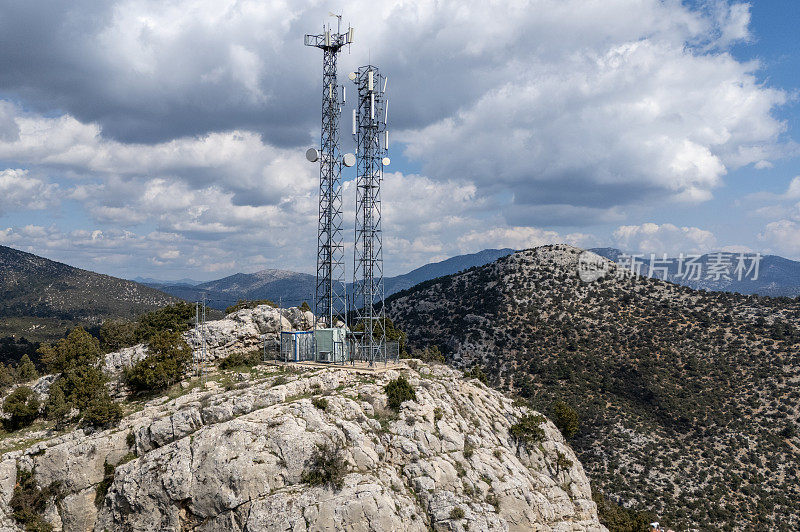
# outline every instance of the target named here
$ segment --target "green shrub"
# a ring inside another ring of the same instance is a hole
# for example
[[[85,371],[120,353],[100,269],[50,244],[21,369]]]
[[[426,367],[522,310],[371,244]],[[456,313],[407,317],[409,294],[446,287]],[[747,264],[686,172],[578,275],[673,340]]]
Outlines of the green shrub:
[[[411,353],[410,358],[416,358],[425,362],[444,363],[446,359],[438,347],[435,345],[421,350],[416,349]]]
[[[146,358],[140,361],[132,367],[125,370],[124,375],[125,380],[134,392],[154,392],[163,390],[180,380],[190,364],[192,355],[189,347],[177,332],[159,331],[151,339],[148,346],[149,353]]]
[[[650,530],[649,523],[657,520],[656,515],[650,512],[640,511],[627,508],[617,504],[606,497],[600,492],[593,488],[592,491],[592,499],[597,504],[599,521],[611,531],[618,532],[642,532]]]
[[[11,368],[0,362],[0,393],[4,392],[14,384],[15,380],[13,372]]]
[[[49,371],[62,373],[51,386],[51,398],[47,399],[46,412],[48,417],[58,419],[67,414],[73,405],[79,409],[84,421],[93,426],[106,426],[121,419],[121,410],[118,404],[113,402],[105,386],[106,379],[102,371],[98,366],[101,356],[99,341],[79,327],[72,330],[67,337],[51,345],[41,346],[42,361]]]
[[[24,354],[20,360],[17,369],[17,381],[23,383],[38,379],[39,375],[34,364],[31,360],[28,354]]]
[[[573,466],[573,462],[567,458],[565,454],[560,451],[557,451],[557,458],[556,462],[557,472],[569,470]]]
[[[466,443],[463,449],[463,454],[466,459],[468,459],[472,457],[474,453],[474,446],[467,444]]]
[[[393,409],[398,410],[403,402],[407,400],[416,400],[416,395],[414,389],[404,376],[402,375],[387,384],[384,389],[387,396],[387,403],[388,407]]]
[[[66,422],[72,406],[67,401],[59,380],[50,385],[49,395],[45,405],[45,415],[48,420],[56,422],[56,427],[61,428]]]
[[[150,342],[161,333],[172,333],[179,334],[191,328],[195,315],[195,307],[188,303],[180,302],[145,314],[139,318],[135,333],[137,341],[142,342]]]
[[[300,310],[306,312],[306,311],[310,312],[311,310],[311,309],[309,305],[306,301],[303,301],[300,307],[299,306]]]
[[[84,421],[90,425],[96,427],[108,427],[116,424],[122,417],[122,410],[119,404],[107,396],[97,396],[91,400],[84,412],[83,417]]]
[[[391,319],[385,317],[385,325],[380,321],[375,321],[375,328],[372,335],[377,339],[383,334],[386,341],[390,342],[394,341],[398,342],[399,356],[405,359],[408,355],[406,351],[406,347],[407,337],[406,333],[395,326]],[[365,325],[363,321],[360,321],[351,329],[356,332],[365,332]]]
[[[482,384],[488,384],[488,380],[487,376],[480,366],[476,365],[469,370],[464,372],[463,376],[467,379],[475,379],[479,380]]]
[[[26,532],[51,532],[52,526],[42,518],[49,501],[60,496],[59,484],[53,483],[43,489],[39,488],[33,476],[33,471],[17,469],[17,481],[9,505],[13,512],[14,519],[23,527]]]
[[[542,441],[544,439],[545,433],[540,425],[546,421],[544,416],[536,414],[526,414],[516,423],[511,426],[509,432],[518,442],[528,445]]]
[[[326,485],[333,489],[337,490],[341,489],[346,471],[346,464],[341,449],[337,446],[326,443],[318,444],[307,463],[307,468],[302,474],[301,481],[312,486]]]
[[[571,438],[579,431],[579,419],[577,413],[574,408],[573,408],[563,401],[557,401],[554,405],[554,413],[553,420],[555,424],[559,429],[565,438]]]
[[[54,384],[61,388],[64,394],[66,401],[72,403],[83,412],[94,398],[98,396],[107,396],[107,392],[105,386],[106,379],[102,371],[98,367],[92,366],[79,366],[71,368],[63,373]]]
[[[456,520],[460,520],[464,518],[465,514],[464,510],[461,508],[456,506],[452,508],[449,515],[450,519]]]
[[[104,464],[104,476],[100,483],[97,485],[94,502],[96,507],[100,508],[102,505],[109,488],[113,482],[115,474],[115,466],[105,461]]]
[[[56,373],[63,372],[78,366],[93,366],[99,362],[101,354],[98,340],[92,336],[81,327],[76,327],[64,338],[52,345],[44,345],[40,347],[41,361],[50,373]]]
[[[248,353],[234,353],[221,360],[219,364],[219,368],[225,370],[235,368],[251,367],[260,363],[261,361],[261,353],[258,351],[252,351]]]
[[[326,398],[322,397],[316,397],[312,399],[312,401],[313,405],[317,408],[321,410],[326,411],[328,406],[328,401]]]
[[[245,300],[241,299],[234,305],[230,306],[225,309],[225,313],[226,315],[245,309],[252,309],[258,306],[263,305],[267,305],[273,307],[278,307],[273,301],[267,299],[257,300]]]
[[[106,320],[102,325],[99,331],[100,346],[102,351],[106,353],[115,351],[135,345],[137,342],[136,330],[137,332],[137,323],[129,320]]]
[[[8,395],[3,404],[3,412],[11,416],[3,422],[7,430],[14,431],[29,425],[38,417],[38,412],[40,403],[35,393],[32,389],[26,386],[20,386]]]

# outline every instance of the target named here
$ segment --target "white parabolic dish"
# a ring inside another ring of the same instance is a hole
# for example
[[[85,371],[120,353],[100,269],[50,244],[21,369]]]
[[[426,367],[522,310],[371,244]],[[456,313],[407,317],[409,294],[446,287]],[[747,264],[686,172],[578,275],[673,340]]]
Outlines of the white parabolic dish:
[[[319,152],[317,149],[313,148],[309,148],[306,152],[306,157],[309,162],[315,162],[320,159],[319,158]]]

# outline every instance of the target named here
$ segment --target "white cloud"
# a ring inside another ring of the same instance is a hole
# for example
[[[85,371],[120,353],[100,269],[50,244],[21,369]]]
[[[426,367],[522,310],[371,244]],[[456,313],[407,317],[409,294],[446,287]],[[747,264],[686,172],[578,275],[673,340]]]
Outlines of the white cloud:
[[[13,210],[29,209],[38,210],[47,208],[57,202],[58,185],[51,183],[47,183],[37,178],[30,176],[28,171],[23,169],[6,169],[0,171],[0,215]]]
[[[356,45],[339,59],[341,73],[363,63],[367,54],[389,75],[390,127],[422,169],[420,174],[388,173],[383,189],[387,271],[399,272],[430,260],[491,246],[524,247],[538,243],[564,241],[592,246],[592,236],[556,232],[552,228],[624,223],[630,209],[667,201],[706,202],[731,169],[750,164],[765,167],[782,152],[784,124],[773,115],[787,95],[757,81],[759,64],[738,62],[730,53],[732,43],[749,40],[749,5],[716,0],[694,10],[683,2],[652,0],[531,0],[503,4],[456,0],[379,3],[355,0],[344,11],[356,28]],[[264,2],[257,0],[188,0],[179,4],[147,0],[46,5],[22,1],[6,8],[0,29],[18,48],[0,51],[10,73],[3,91],[18,105],[0,101],[0,158],[21,171],[27,195],[0,197],[0,211],[54,204],[59,196],[81,203],[91,219],[85,233],[46,228],[44,237],[19,227],[1,232],[2,238],[88,263],[87,257],[134,271],[149,264],[227,273],[264,267],[313,268],[316,221],[317,168],[304,160],[301,146],[316,141],[319,116],[319,51],[302,46],[302,33],[316,31],[330,8],[316,2]],[[713,245],[711,233],[665,224],[656,230],[618,231],[634,245]],[[352,233],[352,185],[345,185],[345,236]]]
[[[796,221],[783,219],[777,221],[771,222],[766,225],[763,232],[759,235],[759,239],[769,246],[771,251],[785,256],[794,257],[800,257],[800,224]]]
[[[676,256],[681,253],[706,253],[715,250],[717,246],[716,239],[712,232],[695,227],[680,227],[667,223],[659,225],[654,223],[646,223],[639,225],[627,225],[618,227],[613,234],[612,240],[614,245],[626,251],[646,254],[653,253],[660,255],[665,253],[670,256]]]

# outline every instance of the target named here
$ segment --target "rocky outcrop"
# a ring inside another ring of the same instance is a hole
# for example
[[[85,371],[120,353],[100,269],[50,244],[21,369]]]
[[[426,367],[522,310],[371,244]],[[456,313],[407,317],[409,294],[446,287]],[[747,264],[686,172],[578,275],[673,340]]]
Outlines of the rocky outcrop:
[[[264,343],[277,345],[281,331],[298,330],[310,330],[315,326],[313,313],[294,307],[286,309],[277,309],[265,304],[251,309],[244,309],[228,315],[222,320],[209,321],[200,328],[194,328],[182,334],[185,340],[193,350],[199,350],[205,344],[207,361],[211,361],[223,358],[231,354],[249,351],[263,347]],[[119,374],[124,368],[131,366],[146,356],[147,350],[143,343],[135,346],[119,350],[105,355],[104,370],[109,375]]]
[[[19,470],[32,470],[39,486],[61,485],[60,495],[49,503],[45,516],[56,530],[195,530],[199,531],[338,530],[388,531],[392,530],[602,530],[582,467],[551,422],[543,422],[544,435],[539,443],[522,446],[509,435],[510,426],[527,412],[503,395],[444,366],[428,366],[413,360],[410,366],[376,375],[335,368],[286,372],[274,367],[260,366],[253,377],[239,385],[223,387],[213,381],[187,388],[181,397],[155,399],[124,418],[118,428],[89,434],[79,429],[3,455],[0,464],[0,531],[20,530],[8,507]],[[302,478],[319,443],[340,449],[347,468],[341,489],[305,484]],[[398,412],[387,409],[383,386],[402,372],[415,388],[416,400],[404,402]],[[106,494],[95,506],[96,491],[104,476],[104,463],[115,466]]]

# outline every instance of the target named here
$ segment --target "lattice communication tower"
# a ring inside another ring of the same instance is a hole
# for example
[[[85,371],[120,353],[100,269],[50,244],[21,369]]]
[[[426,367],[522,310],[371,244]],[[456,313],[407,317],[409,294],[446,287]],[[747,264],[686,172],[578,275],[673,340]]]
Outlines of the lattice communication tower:
[[[383,177],[384,166],[390,164],[387,155],[388,147],[388,102],[385,97],[386,79],[375,66],[368,65],[359,68],[358,72],[351,73],[349,77],[356,84],[358,92],[357,108],[353,110],[353,133],[357,146],[357,187],[354,254],[354,284],[353,304],[355,324],[363,324],[364,330],[356,356],[362,360],[372,363],[386,360],[385,321],[380,188]]]
[[[320,151],[313,148],[307,151],[307,159],[312,162],[320,161],[319,210],[315,306],[315,315],[325,320],[328,327],[333,327],[338,316],[345,316],[346,308],[344,253],[341,233],[342,229],[341,174],[342,159],[339,146],[339,119],[345,98],[345,88],[337,84],[337,57],[342,48],[353,42],[353,27],[345,33],[340,33],[341,17],[337,17],[339,21],[335,33],[329,25],[323,26],[323,34],[305,36],[304,45],[323,49],[322,117]]]

